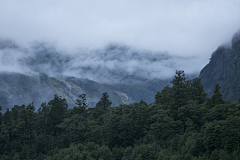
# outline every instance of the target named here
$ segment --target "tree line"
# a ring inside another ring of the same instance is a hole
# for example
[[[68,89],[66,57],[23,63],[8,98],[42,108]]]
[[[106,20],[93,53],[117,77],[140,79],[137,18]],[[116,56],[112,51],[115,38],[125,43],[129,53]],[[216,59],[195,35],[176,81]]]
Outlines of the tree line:
[[[68,105],[65,99],[60,96],[55,95],[53,99],[48,102],[42,103],[40,108],[36,110],[33,104],[19,106],[15,105],[11,110],[8,109],[3,115],[0,111],[0,159],[18,160],[29,159],[44,159],[48,160],[52,159],[101,160],[187,160],[204,160],[208,159],[213,160],[228,160],[240,159],[240,98],[237,103],[233,103],[229,100],[223,100],[220,90],[220,86],[216,84],[214,93],[211,98],[207,98],[207,94],[204,92],[203,87],[199,78],[187,80],[183,71],[176,71],[176,75],[171,82],[172,86],[167,86],[160,92],[155,95],[155,102],[148,104],[142,100],[140,102],[129,104],[123,104],[116,107],[112,107],[107,93],[103,93],[102,97],[93,109],[88,107],[85,94],[80,95],[76,101],[76,105],[73,109],[68,109]]]

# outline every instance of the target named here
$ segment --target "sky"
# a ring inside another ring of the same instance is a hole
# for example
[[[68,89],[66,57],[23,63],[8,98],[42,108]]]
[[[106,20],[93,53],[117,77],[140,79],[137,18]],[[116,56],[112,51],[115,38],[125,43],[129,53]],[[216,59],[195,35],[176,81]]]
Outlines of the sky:
[[[171,55],[186,57],[195,57],[189,65],[185,64],[185,68],[191,68],[192,71],[198,71],[207,64],[212,53],[220,45],[229,43],[233,35],[240,27],[240,0],[117,0],[41,0],[35,1],[23,0],[19,1],[15,0],[0,0],[0,38],[13,40],[22,46],[27,46],[35,41],[41,41],[54,44],[61,50],[65,50],[71,53],[76,52],[78,48],[93,49],[103,48],[110,44],[116,44],[125,45],[140,50],[148,50],[155,53],[167,53]]]

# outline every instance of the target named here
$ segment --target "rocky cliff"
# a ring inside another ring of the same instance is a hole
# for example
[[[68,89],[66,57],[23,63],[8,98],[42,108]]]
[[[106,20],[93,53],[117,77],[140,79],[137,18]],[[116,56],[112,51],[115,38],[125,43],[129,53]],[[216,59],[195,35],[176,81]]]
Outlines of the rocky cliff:
[[[221,46],[214,52],[213,53],[210,59],[210,62],[204,67],[200,73],[200,77],[204,86],[205,92],[208,93],[208,96],[212,96],[214,89],[215,85],[218,84],[221,86],[221,92],[225,100],[229,98],[232,101],[236,102],[239,97],[240,99],[240,30],[233,36],[232,41],[232,45],[231,47]]]

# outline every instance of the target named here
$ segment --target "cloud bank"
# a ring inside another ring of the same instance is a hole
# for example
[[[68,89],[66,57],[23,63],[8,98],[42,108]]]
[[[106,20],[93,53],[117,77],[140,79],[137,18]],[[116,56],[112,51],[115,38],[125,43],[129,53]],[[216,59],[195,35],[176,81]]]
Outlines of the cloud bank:
[[[1,24],[0,33],[0,38],[12,39],[21,46],[27,47],[31,42],[40,41],[53,44],[60,50],[71,55],[78,55],[82,61],[74,61],[71,71],[77,68],[81,67],[86,69],[88,65],[97,66],[96,68],[106,69],[117,68],[120,70],[126,70],[129,74],[145,70],[142,74],[151,77],[156,77],[156,74],[163,73],[162,76],[170,72],[168,65],[172,65],[173,68],[182,69],[191,72],[198,72],[207,63],[213,51],[221,44],[230,41],[233,34],[240,26],[240,0],[203,0],[199,1],[195,0],[175,0],[163,1],[151,0],[147,1],[139,0],[123,0],[119,1],[105,0],[72,0],[66,1],[62,0],[56,1],[52,0],[46,1],[32,1],[0,0],[0,20]],[[126,60],[123,64],[120,59],[107,60],[100,59],[99,55],[95,56],[97,52],[79,52],[79,48],[88,50],[104,50],[105,46],[111,44],[126,45],[141,51],[142,57],[149,54],[144,50],[149,50],[154,54],[165,53],[179,57],[191,57],[186,60],[172,59],[161,63],[144,60]],[[21,68],[12,63],[6,68],[13,70],[10,66],[14,66],[20,72]],[[1,51],[0,56],[5,59],[4,54],[9,51]],[[6,65],[3,59],[0,64],[2,69]],[[71,73],[67,71],[63,73]]]
[[[171,56],[167,54],[163,53],[146,51],[137,50],[124,46],[113,45],[109,45],[109,46],[101,50],[83,51],[72,56],[66,66],[64,72],[63,70],[63,75],[80,77],[81,78],[89,78],[95,81],[102,82],[119,82],[123,81],[129,77],[135,78],[152,79],[166,79],[171,78],[175,75],[175,70],[183,70],[189,74],[193,74],[200,71],[193,67],[189,67],[190,65],[195,66],[198,58],[194,57],[187,57]]]
[[[11,48],[11,45],[0,50],[0,72],[13,72],[36,76],[39,73],[43,72],[53,77],[72,76],[70,77],[87,78],[98,82],[109,83],[124,83],[130,80],[134,82],[139,80],[164,79],[172,78],[176,70],[183,70],[190,75],[200,71],[194,67],[189,67],[197,64],[198,57],[188,57],[172,56],[165,53],[146,51],[148,50],[137,50],[128,46],[110,45],[102,49],[94,50],[80,50],[77,52],[70,54],[63,52],[59,52],[51,45],[43,43],[35,43],[31,48],[25,49],[19,47]]]

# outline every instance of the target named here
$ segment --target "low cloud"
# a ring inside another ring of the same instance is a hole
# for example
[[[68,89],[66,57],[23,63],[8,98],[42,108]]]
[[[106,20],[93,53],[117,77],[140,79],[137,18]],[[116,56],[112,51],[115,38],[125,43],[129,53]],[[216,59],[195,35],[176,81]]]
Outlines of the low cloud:
[[[210,57],[212,51],[220,44],[231,39],[232,34],[240,27],[239,15],[240,11],[240,2],[237,0],[213,0],[209,1],[205,0],[200,1],[184,0],[180,1],[176,0],[164,1],[144,1],[134,0],[130,1],[126,0],[117,1],[105,0],[100,1],[96,0],[91,0],[87,1],[83,0],[57,1],[43,1],[39,2],[23,0],[23,1],[10,0],[6,1],[0,0],[0,18],[1,24],[0,37],[5,38],[10,38],[23,45],[36,40],[50,43],[56,43],[59,48],[71,50],[78,48],[100,48],[112,43],[118,43],[141,49],[148,49],[155,52],[156,51],[163,52],[167,51],[171,54],[182,56],[193,56],[197,55],[201,56]]]
[[[99,81],[111,80],[110,75],[115,79],[131,75],[150,78],[167,78],[174,75],[176,69],[184,70],[189,74],[199,72],[207,63],[213,51],[221,44],[229,44],[234,33],[240,26],[239,16],[240,10],[240,4],[239,0],[213,0],[209,1],[205,0],[199,1],[185,0],[155,1],[123,0],[119,1],[103,0],[102,1],[94,0],[84,1],[86,0],[55,1],[51,0],[47,1],[32,1],[0,0],[0,19],[1,25],[0,34],[0,38],[13,40],[23,48],[29,48],[26,50],[13,48],[3,49],[0,52],[1,60],[0,71],[4,71],[24,73],[44,71],[53,76],[59,74],[90,78]],[[40,54],[44,56],[46,52],[56,53],[60,53],[62,57],[55,57],[56,61],[51,61],[32,63],[31,69],[29,69],[30,62],[25,66],[22,60],[29,60],[26,56],[41,60]],[[43,51],[41,47],[37,48],[31,43],[36,41],[45,42],[44,46],[51,44],[46,47],[49,51]],[[117,44],[117,46],[130,46],[126,48],[112,50],[109,44]]]
[[[103,82],[120,82],[129,76],[133,76],[146,79],[166,79],[171,78],[175,74],[175,70],[185,70],[186,73],[191,74],[197,74],[200,70],[199,57],[189,57],[171,56],[165,53],[154,52],[139,50],[132,49],[132,48],[114,45],[111,45],[102,50],[86,51],[83,53],[78,53],[72,57],[63,73],[64,75],[81,77],[82,78],[89,78],[96,81]],[[188,67],[192,65],[195,65],[195,67]],[[197,64],[199,68],[196,67]]]
[[[199,72],[200,68],[196,68],[201,66],[196,62],[200,59],[197,57],[188,57],[172,56],[165,53],[157,52],[153,52],[145,50],[138,50],[130,47],[117,45],[118,44],[109,45],[104,48],[93,50],[80,50],[74,53],[64,52],[57,51],[54,47],[49,44],[43,43],[35,43],[32,47],[24,49],[20,47],[10,48],[10,47],[0,50],[0,58],[1,62],[0,67],[0,72],[15,72],[30,75],[34,74],[35,75],[42,72],[54,77],[67,76],[82,78],[87,78],[98,82],[107,83],[123,83],[132,78],[136,80],[141,79],[166,79],[170,78],[175,74],[175,70],[183,70],[189,74],[195,74]],[[192,65],[196,67],[188,67]]]
[[[25,66],[21,61],[21,59],[25,58],[29,56],[29,54],[25,52],[24,54],[22,51],[20,51],[15,49],[7,48],[6,49],[0,50],[0,72],[14,72],[19,73],[28,74],[32,73],[31,69]]]

